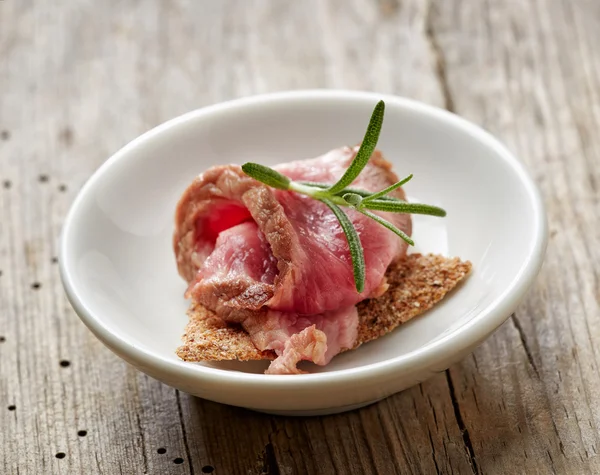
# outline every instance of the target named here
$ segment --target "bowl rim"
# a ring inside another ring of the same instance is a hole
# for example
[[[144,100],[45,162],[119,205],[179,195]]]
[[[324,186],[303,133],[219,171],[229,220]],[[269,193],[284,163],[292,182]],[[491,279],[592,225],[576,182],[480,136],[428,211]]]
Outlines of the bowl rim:
[[[291,389],[310,386],[330,386],[350,379],[371,380],[392,374],[396,377],[419,368],[442,362],[477,345],[504,322],[530,288],[542,265],[548,241],[548,227],[545,209],[539,189],[528,173],[523,163],[498,140],[481,127],[449,111],[406,97],[373,92],[341,89],[305,89],[254,95],[225,101],[190,111],[166,121],[143,133],[125,145],[106,160],[88,179],[78,193],[68,212],[61,231],[59,246],[59,264],[61,280],[68,299],[81,320],[107,347],[127,361],[186,379],[198,379],[218,384],[255,383],[267,389]],[[471,319],[442,337],[412,351],[386,360],[352,368],[290,376],[247,373],[220,369],[167,358],[150,350],[136,346],[104,324],[101,315],[94,314],[81,299],[71,272],[74,263],[70,251],[70,244],[77,231],[77,216],[84,202],[89,199],[96,182],[118,161],[126,160],[130,152],[146,141],[188,122],[220,112],[268,103],[315,100],[331,99],[374,103],[383,98],[389,108],[397,107],[421,114],[459,129],[493,150],[496,156],[507,164],[525,190],[532,205],[534,220],[534,232],[529,253],[508,287],[489,304]]]

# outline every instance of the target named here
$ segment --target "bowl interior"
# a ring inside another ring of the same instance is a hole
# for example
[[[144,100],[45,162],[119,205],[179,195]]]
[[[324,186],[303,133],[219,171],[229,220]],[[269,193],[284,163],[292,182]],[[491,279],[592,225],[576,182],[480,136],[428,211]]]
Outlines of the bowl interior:
[[[64,234],[62,265],[80,304],[91,318],[135,347],[173,361],[180,361],[174,353],[187,320],[183,293],[186,286],[176,271],[171,242],[174,208],[179,197],[194,176],[212,165],[255,161],[267,164],[312,157],[340,146],[360,142],[376,100],[375,96],[310,96],[236,102],[186,115],[149,132],[117,153],[85,186],[72,209]],[[519,274],[532,252],[538,225],[530,191],[501,146],[477,129],[442,112],[398,99],[386,100],[386,115],[378,147],[392,164],[398,175],[416,175],[405,188],[411,200],[440,205],[448,211],[446,219],[414,216],[415,251],[441,253],[473,261],[473,275],[437,307],[385,337],[337,357],[326,367],[308,366],[311,372],[328,372],[371,364],[393,358],[426,346],[463,326],[497,301]],[[261,363],[227,363],[210,365],[228,371],[262,372],[266,366]]]

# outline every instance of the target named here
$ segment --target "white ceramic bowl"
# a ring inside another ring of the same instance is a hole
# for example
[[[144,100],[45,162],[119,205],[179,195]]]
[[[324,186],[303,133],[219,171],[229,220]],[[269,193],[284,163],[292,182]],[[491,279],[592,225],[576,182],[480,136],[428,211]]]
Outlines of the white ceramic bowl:
[[[175,388],[214,401],[274,413],[302,415],[340,412],[366,405],[420,382],[464,357],[505,321],[528,290],[542,264],[547,238],[546,218],[539,192],[519,161],[494,138],[476,126],[448,112],[399,97],[359,92],[322,90],[278,93],[236,100],[194,111],[169,121],[140,136],[107,160],[84,186],[72,206],[63,229],[59,263],[65,290],[76,312],[93,333],[115,353],[145,373]],[[312,375],[263,375],[264,363],[199,364],[182,362],[174,353],[187,320],[184,281],[178,276],[171,245],[174,210],[177,200],[194,176],[213,165],[254,161],[267,164],[312,157],[339,146],[354,144],[361,140],[373,107],[380,98],[386,101],[385,121],[378,147],[401,176],[414,172],[415,178],[405,188],[410,198],[444,207],[448,212],[446,219],[414,216],[416,251],[443,253],[471,260],[475,268],[465,283],[429,312],[380,339],[334,358],[327,367],[314,367]]]

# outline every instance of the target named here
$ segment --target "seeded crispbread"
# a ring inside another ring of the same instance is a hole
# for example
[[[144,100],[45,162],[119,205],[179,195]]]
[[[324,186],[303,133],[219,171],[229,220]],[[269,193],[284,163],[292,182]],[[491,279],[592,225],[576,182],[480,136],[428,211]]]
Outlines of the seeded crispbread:
[[[272,351],[260,351],[253,344],[247,332],[238,325],[228,324],[200,304],[193,303],[188,310],[189,323],[187,325],[182,339],[184,344],[178,348],[176,352],[179,357],[186,361],[212,361],[235,360],[245,361],[252,360],[274,359],[276,354]]]
[[[358,304],[359,326],[356,347],[385,335],[400,325],[430,309],[437,303],[463,279],[468,275],[472,267],[470,262],[438,255],[411,254],[400,260],[388,269],[386,276],[389,288],[381,297],[366,300]],[[176,354],[185,361],[262,360],[276,358],[275,352],[270,351],[260,351],[255,347],[247,333],[238,325],[226,324],[212,312],[198,304],[192,304],[188,310],[189,322],[182,337],[183,345],[178,348]]]

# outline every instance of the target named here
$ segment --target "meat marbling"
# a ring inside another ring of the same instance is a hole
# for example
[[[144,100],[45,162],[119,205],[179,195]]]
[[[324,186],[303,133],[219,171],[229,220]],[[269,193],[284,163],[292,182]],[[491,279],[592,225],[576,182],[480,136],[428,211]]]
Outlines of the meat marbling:
[[[387,288],[384,275],[390,263],[405,254],[407,245],[393,233],[361,214],[349,208],[344,209],[358,231],[364,251],[367,272],[364,292],[356,292],[347,240],[333,213],[323,203],[296,193],[271,189],[246,176],[237,164],[212,168],[195,179],[182,196],[177,208],[174,244],[179,272],[189,283],[186,296],[206,306],[225,320],[242,323],[259,350],[273,349],[279,357],[271,363],[268,373],[296,373],[299,360],[308,360],[321,365],[326,364],[343,348],[351,348],[356,338],[358,321],[355,304],[367,298],[381,295]],[[356,154],[358,147],[343,147],[313,159],[284,163],[274,168],[294,180],[333,183],[341,176]],[[389,164],[377,151],[352,186],[370,191],[378,191],[398,181]],[[411,231],[411,215],[376,212],[410,235]],[[394,191],[396,197],[404,198],[403,190]]]

